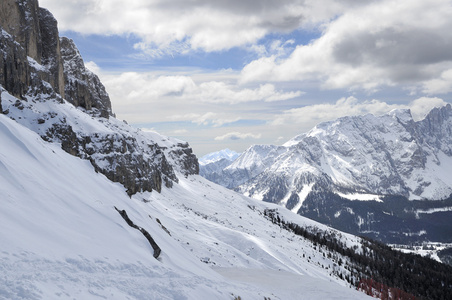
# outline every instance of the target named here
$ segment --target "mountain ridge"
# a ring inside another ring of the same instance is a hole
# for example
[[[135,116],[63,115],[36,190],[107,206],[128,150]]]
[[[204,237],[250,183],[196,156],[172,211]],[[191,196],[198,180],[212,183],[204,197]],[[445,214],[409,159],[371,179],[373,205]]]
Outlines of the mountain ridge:
[[[0,38],[0,80],[1,87],[0,106],[3,113],[36,132],[45,140],[60,143],[63,149],[71,154],[90,161],[95,169],[114,181],[123,184],[131,195],[139,191],[161,191],[163,185],[169,187],[178,180],[176,171],[184,175],[197,174],[199,170],[197,159],[188,143],[178,141],[173,144],[166,142],[164,146],[147,138],[145,134],[116,119],[112,111],[110,98],[99,78],[85,67],[83,59],[72,40],[59,36],[56,20],[48,10],[40,8],[37,0],[24,1],[4,0],[0,7],[3,15],[8,16],[0,20],[1,33]],[[73,107],[90,116],[70,113]]]
[[[409,110],[394,110],[381,116],[366,115],[340,118],[333,121],[321,123],[308,132],[294,137],[281,146],[265,145],[253,145],[230,165],[223,169],[224,180],[238,183],[233,186],[228,186],[252,197],[260,197],[265,189],[257,186],[272,186],[262,182],[273,176],[287,179],[284,185],[289,189],[278,197],[267,197],[266,199],[276,203],[286,196],[289,190],[297,193],[312,182],[309,178],[313,176],[331,186],[332,191],[349,191],[379,195],[397,195],[415,199],[444,199],[452,194],[452,181],[442,174],[433,174],[441,168],[441,160],[447,166],[452,153],[449,133],[452,129],[452,111],[450,103],[441,108],[435,108],[422,120],[415,122]],[[248,174],[246,180],[239,181],[243,174]],[[219,180],[217,183],[228,187]],[[303,186],[293,187],[304,182]]]
[[[220,171],[214,182],[258,200],[275,203],[294,212],[347,232],[370,237],[388,243],[452,242],[449,225],[446,220],[450,217],[449,202],[452,191],[452,180],[449,173],[452,168],[451,144],[452,122],[452,107],[448,104],[442,107],[433,109],[422,120],[414,121],[409,110],[394,110],[381,116],[368,115],[344,117],[318,125],[308,132],[295,137],[281,146],[269,145],[256,145],[251,147],[236,160]],[[419,214],[424,207],[433,213]]]

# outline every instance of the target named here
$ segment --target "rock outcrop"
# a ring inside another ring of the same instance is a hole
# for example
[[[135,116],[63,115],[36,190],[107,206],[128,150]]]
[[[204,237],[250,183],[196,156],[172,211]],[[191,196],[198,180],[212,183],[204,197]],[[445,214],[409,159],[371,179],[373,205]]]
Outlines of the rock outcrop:
[[[157,260],[161,253],[161,249],[149,233],[148,231],[141,227],[136,225],[130,218],[125,210],[119,210],[119,209],[115,207],[115,209],[121,216],[126,222],[129,226],[140,231],[148,241],[154,251],[153,257]]]
[[[197,157],[194,154],[188,143],[178,143],[168,151],[168,155],[173,161],[177,162],[176,166],[178,166],[178,171],[185,175],[185,176],[190,175],[199,174],[199,165]]]
[[[61,49],[61,53],[64,63],[64,79],[65,99],[77,107],[82,107],[88,111],[94,112],[98,112],[98,116],[107,118],[112,115],[111,102],[105,88],[96,75],[86,68],[83,60],[75,44],[72,40],[65,37],[60,38]]]
[[[37,0],[3,0],[0,4],[0,25],[3,29],[1,38],[2,58],[1,66],[3,71],[0,79],[0,83],[7,90],[17,97],[22,98],[29,88],[33,88],[42,89],[41,84],[41,80],[43,80],[51,85],[54,91],[64,97],[64,87],[63,66],[59,46],[59,35],[57,26],[57,22],[50,12],[43,8],[40,8]],[[34,71],[29,66],[30,64],[34,65]],[[23,50],[19,49],[20,46]]]
[[[31,85],[30,67],[26,52],[20,44],[14,41],[13,37],[4,30],[2,30],[0,37],[0,71],[1,69],[0,78],[0,84],[10,93],[18,98],[22,98],[28,90]]]
[[[25,54],[40,63],[41,63],[42,49],[42,44],[39,14],[40,16],[38,1],[36,0],[2,0],[0,3],[0,26],[11,35],[13,36],[15,41],[19,43],[25,50]]]
[[[56,20],[50,12],[43,8],[39,8],[39,20],[42,43],[42,48],[41,65],[45,67],[49,72],[49,76],[43,79],[51,84],[54,90],[64,98],[65,98],[63,61],[62,58],[60,48],[59,34]]]
[[[40,134],[43,139],[60,144],[65,151],[80,158],[89,160],[95,169],[113,181],[123,184],[130,196],[141,191],[161,191],[163,186],[170,187],[179,180],[175,173],[179,172],[184,175],[195,174],[199,172],[197,159],[186,142],[169,140],[163,145],[114,117],[109,96],[99,78],[85,67],[83,60],[77,48],[71,39],[59,37],[57,22],[50,12],[38,6],[38,0],[3,0],[0,4],[0,82],[2,93],[0,110],[16,121]]]

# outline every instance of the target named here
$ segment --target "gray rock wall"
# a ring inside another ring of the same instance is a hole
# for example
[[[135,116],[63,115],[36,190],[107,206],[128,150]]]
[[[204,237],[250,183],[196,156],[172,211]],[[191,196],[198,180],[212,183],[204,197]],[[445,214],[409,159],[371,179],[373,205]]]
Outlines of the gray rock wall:
[[[14,41],[11,35],[7,34],[4,30],[0,36],[0,84],[9,92],[20,99],[26,92],[31,83],[31,78],[29,72],[29,65],[26,53],[21,45]]]
[[[14,40],[18,42],[25,50],[27,55],[31,57],[40,63],[42,48],[39,23],[39,6],[37,0],[0,0],[0,26],[4,28],[8,33],[14,36]]]
[[[48,10],[41,8],[39,10],[40,31],[42,40],[42,50],[41,63],[49,72],[47,77],[43,79],[51,84],[55,91],[65,98],[64,79],[63,61],[61,56],[59,34],[56,20]]]
[[[29,89],[42,89],[42,84],[41,80],[48,82],[52,87],[54,91],[64,97],[64,90],[63,63],[61,57],[59,46],[59,36],[56,19],[46,10],[39,7],[37,0],[2,0],[0,3],[0,27],[2,28],[1,41],[0,65],[1,69],[0,83],[8,92],[21,99]],[[30,68],[29,58],[35,61],[35,68]]]
[[[100,116],[107,118],[112,115],[111,102],[103,84],[99,80],[98,76],[94,74],[85,67],[84,62],[75,44],[72,40],[62,36],[60,40],[62,61],[64,62],[64,77],[65,99],[77,107],[82,107],[88,110],[95,108],[99,111]]]

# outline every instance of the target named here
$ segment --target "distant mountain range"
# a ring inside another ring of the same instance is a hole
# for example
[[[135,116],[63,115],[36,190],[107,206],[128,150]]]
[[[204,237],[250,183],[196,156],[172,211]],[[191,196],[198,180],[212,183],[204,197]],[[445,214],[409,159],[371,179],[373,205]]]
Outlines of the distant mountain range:
[[[402,205],[404,209],[397,218],[422,219],[416,212],[418,208],[424,205],[437,210],[434,214],[439,215],[450,212],[452,208],[447,200],[452,193],[452,133],[452,109],[449,104],[440,108],[435,108],[421,121],[414,121],[409,110],[395,110],[381,116],[370,115],[345,117],[332,121],[319,124],[310,131],[295,137],[281,146],[269,145],[254,145],[233,162],[220,170],[216,170],[215,178],[211,174],[203,175],[219,184],[256,199],[279,204],[292,211],[356,233],[367,233],[379,237],[382,232],[377,224],[384,220],[375,217],[375,213],[382,214],[383,208],[370,208],[370,206],[384,206],[387,212],[398,211],[388,199],[396,197],[411,200]],[[437,224],[425,227],[418,224],[417,228],[420,236],[427,238]],[[396,231],[400,234],[406,234],[411,226],[399,226]],[[452,235],[442,234],[442,238],[452,241]],[[356,205],[364,207],[359,215],[356,211]],[[420,205],[428,200],[444,200],[435,201]],[[348,221],[342,220],[347,216]]]
[[[232,162],[240,156],[240,153],[238,153],[229,149],[225,149],[220,151],[208,154],[198,159],[200,166],[204,166],[210,164],[215,163],[219,161],[224,159],[229,161]]]
[[[220,182],[225,178],[222,174],[223,170],[228,166],[233,163],[234,160],[238,158],[240,154],[236,152],[229,149],[225,149],[218,152],[211,153],[204,156],[199,159],[199,174],[209,180],[215,182]],[[225,187],[231,188],[231,185],[226,184]]]

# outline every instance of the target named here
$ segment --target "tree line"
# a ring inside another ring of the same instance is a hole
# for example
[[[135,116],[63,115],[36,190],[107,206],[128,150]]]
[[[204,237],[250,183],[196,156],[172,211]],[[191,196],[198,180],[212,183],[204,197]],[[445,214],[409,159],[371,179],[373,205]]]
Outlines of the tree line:
[[[347,258],[350,262],[346,267],[352,276],[341,274],[337,276],[346,280],[358,289],[367,282],[378,283],[379,287],[387,287],[387,292],[401,290],[397,295],[403,295],[403,297],[390,299],[442,299],[447,300],[452,299],[452,267],[428,258],[416,254],[404,253],[397,251],[382,243],[362,237],[361,249],[347,247],[340,239],[335,231],[325,231],[310,227],[303,227],[291,222],[287,222],[280,217],[276,209],[265,209],[264,214],[268,219],[282,228],[311,241],[316,245],[320,245]]]

